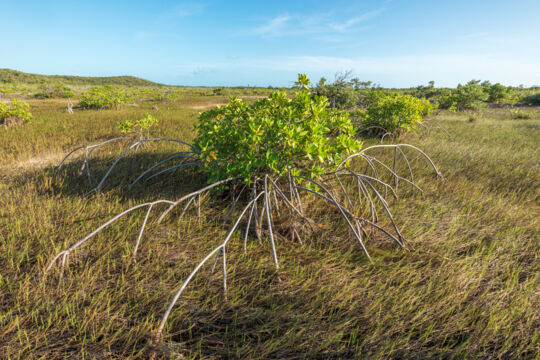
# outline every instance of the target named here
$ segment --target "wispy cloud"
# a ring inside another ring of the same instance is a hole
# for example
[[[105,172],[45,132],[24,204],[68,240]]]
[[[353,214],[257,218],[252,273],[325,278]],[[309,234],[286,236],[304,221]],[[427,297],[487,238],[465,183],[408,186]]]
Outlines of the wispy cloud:
[[[379,9],[367,12],[358,16],[351,17],[338,22],[336,19],[331,19],[329,15],[299,15],[281,14],[270,19],[249,32],[264,37],[278,37],[289,36],[310,35],[308,34],[317,35],[330,39],[336,39],[334,35],[350,33],[360,30],[359,25],[372,19],[383,13],[385,8]]]
[[[215,68],[204,66],[197,66],[191,73],[191,75],[196,76],[204,76],[210,74],[211,74],[217,71]]]
[[[197,67],[183,66],[176,66],[175,71],[178,81],[204,85],[245,84],[255,84],[261,86],[290,86],[297,73],[307,73],[314,82],[323,76],[329,78],[338,72],[352,70],[353,75],[364,80],[371,80],[384,86],[397,87],[408,87],[426,83],[431,80],[435,80],[437,86],[455,86],[459,83],[465,83],[472,79],[479,79],[511,85],[523,84],[529,86],[540,84],[540,75],[537,71],[538,63],[529,59],[518,59],[492,55],[448,53],[446,54],[430,54],[398,56],[350,57],[311,56],[278,56],[267,58],[247,57],[202,63]],[[228,74],[236,74],[233,81]]]
[[[410,79],[415,79],[416,83],[424,83],[434,79],[451,79],[439,85],[446,86],[455,86],[459,82],[463,83],[473,78],[486,79],[507,84],[517,85],[521,83],[532,85],[540,83],[540,75],[537,71],[537,63],[525,60],[521,61],[510,58],[503,58],[499,56],[455,54],[432,54],[404,56],[372,57],[349,58],[345,57],[311,56],[289,56],[269,58],[248,58],[229,64],[219,64],[220,68],[225,69],[238,68],[256,70],[265,70],[260,73],[271,72],[283,72],[294,73],[303,72],[319,76],[329,76],[340,71],[352,70],[355,75],[380,82],[387,86],[411,86]]]
[[[490,36],[492,34],[488,32],[478,32],[476,33],[470,33],[462,36],[461,38],[470,39],[481,38],[485,38]]]
[[[346,32],[352,28],[356,25],[367,21],[372,19],[376,17],[384,11],[384,9],[380,9],[371,11],[355,17],[349,19],[344,22],[338,23],[332,23],[328,26],[338,32]]]
[[[258,34],[268,36],[274,36],[282,34],[286,30],[287,24],[292,17],[287,14],[283,14],[285,15],[280,15],[272,19],[265,24],[255,28],[255,33]]]

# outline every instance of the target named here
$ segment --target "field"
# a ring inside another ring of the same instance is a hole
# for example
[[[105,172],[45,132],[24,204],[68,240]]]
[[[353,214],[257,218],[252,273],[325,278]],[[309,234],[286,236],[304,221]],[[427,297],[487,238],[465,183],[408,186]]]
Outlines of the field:
[[[131,255],[145,212],[138,212],[117,223],[76,254],[61,279],[58,271],[41,282],[42,272],[56,253],[85,236],[111,217],[135,204],[160,198],[173,199],[205,183],[196,172],[184,171],[129,190],[123,176],[131,172],[131,159],[121,163],[99,196],[80,197],[90,185],[74,176],[81,159],[71,162],[53,185],[54,166],[74,147],[120,136],[117,121],[139,118],[148,112],[161,121],[152,136],[191,140],[199,111],[227,101],[225,97],[187,93],[170,103],[147,103],[111,110],[81,110],[68,115],[65,99],[28,100],[34,119],[23,126],[0,130],[0,343],[1,359],[112,358],[176,358],[281,358],[344,358],[539,359],[540,347],[540,251],[540,109],[524,108],[530,119],[513,119],[509,108],[484,109],[477,115],[442,111],[431,118],[433,129],[423,136],[407,135],[399,139],[427,151],[445,177],[438,180],[420,158],[410,162],[425,196],[404,187],[390,204],[401,230],[416,250],[406,251],[393,247],[385,238],[376,236],[367,242],[375,263],[369,263],[337,215],[314,199],[308,212],[322,224],[320,231],[304,239],[303,247],[283,237],[276,240],[282,268],[274,269],[268,244],[250,238],[246,255],[242,247],[243,237],[238,233],[229,254],[229,290],[224,297],[219,274],[199,276],[183,295],[166,325],[164,343],[151,345],[152,336],[171,297],[195,265],[219,242],[230,226],[222,224],[226,210],[220,199],[211,196],[203,207],[200,222],[193,211],[179,219],[173,215],[159,225],[151,219],[135,264]],[[137,157],[137,166],[142,168],[178,150],[178,146],[147,145]],[[99,151],[91,165],[98,173],[122,151],[118,144]],[[435,123],[448,131],[437,130]]]

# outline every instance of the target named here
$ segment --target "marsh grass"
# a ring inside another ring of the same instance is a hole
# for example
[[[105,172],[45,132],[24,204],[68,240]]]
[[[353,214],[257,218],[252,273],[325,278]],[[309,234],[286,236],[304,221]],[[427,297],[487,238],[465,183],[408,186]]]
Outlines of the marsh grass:
[[[425,191],[424,197],[403,185],[399,199],[389,201],[402,233],[417,250],[399,251],[379,234],[366,242],[375,264],[371,264],[352,240],[340,216],[315,197],[304,206],[321,226],[316,233],[302,238],[304,245],[279,237],[275,240],[281,267],[275,271],[267,242],[261,247],[252,233],[244,254],[242,233],[235,234],[227,251],[229,291],[223,296],[221,273],[196,278],[174,309],[166,325],[165,347],[149,345],[160,318],[176,288],[203,257],[218,245],[229,229],[222,224],[226,210],[219,199],[208,198],[198,221],[195,209],[180,219],[172,217],[158,225],[151,217],[135,263],[131,255],[145,212],[135,213],[96,237],[91,246],[74,255],[63,277],[51,277],[42,283],[39,278],[51,257],[114,215],[132,206],[161,197],[176,197],[200,185],[201,179],[192,173],[147,187],[139,183],[130,191],[122,185],[123,171],[131,169],[128,158],[112,176],[112,184],[91,200],[79,196],[88,186],[68,175],[51,191],[53,164],[75,145],[103,140],[117,134],[116,123],[127,118],[136,118],[153,111],[151,104],[117,110],[65,113],[65,103],[51,100],[31,101],[34,122],[0,133],[0,312],[0,353],[7,358],[147,358],[154,353],[163,359],[181,354],[189,358],[536,358],[539,347],[539,225],[540,167],[538,156],[540,117],[537,109],[530,120],[514,120],[503,110],[486,111],[478,121],[469,124],[467,115],[442,112],[435,118],[453,137],[435,131],[422,138],[410,136],[400,140],[427,150],[445,176],[445,181],[420,175],[416,178]],[[177,100],[154,111],[161,123],[157,136],[191,139],[197,110],[189,107],[217,100],[213,97]],[[159,146],[146,148],[140,159],[142,167],[168,155],[175,149]],[[114,146],[98,154],[96,171],[103,171],[120,149]],[[410,165],[417,174],[428,174],[425,162],[414,157]],[[177,187],[187,179],[187,188]],[[204,270],[208,275],[211,263]]]

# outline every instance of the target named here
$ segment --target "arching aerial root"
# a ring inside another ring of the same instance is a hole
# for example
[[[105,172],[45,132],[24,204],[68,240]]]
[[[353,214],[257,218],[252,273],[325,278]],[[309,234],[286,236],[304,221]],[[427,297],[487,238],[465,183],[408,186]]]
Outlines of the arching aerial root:
[[[95,187],[88,191],[84,196],[94,193],[99,193],[103,185],[113,170],[117,165],[129,152],[133,151],[132,170],[135,166],[134,163],[138,149],[144,144],[152,142],[172,142],[187,146],[192,150],[192,145],[182,141],[168,138],[161,138],[139,139],[128,137],[120,137],[111,139],[92,145],[85,145],[77,147],[67,154],[56,167],[53,175],[52,182],[54,184],[59,172],[66,161],[81,150],[85,152],[83,163],[79,171],[79,176],[86,172],[89,183],[93,184],[93,177],[90,168],[90,158],[95,150],[105,145],[115,142],[126,141],[130,144],[114,161]],[[183,161],[179,163],[175,169],[182,166],[197,165],[201,163],[193,163],[185,164],[185,162],[197,153],[193,151],[187,152],[180,152],[159,162],[141,174],[131,185],[132,186],[146,175],[152,170],[165,163],[176,158],[184,157]],[[155,173],[152,177],[156,176]],[[158,174],[166,172],[164,171]]]
[[[437,175],[442,176],[434,163],[422,150],[409,144],[377,145],[368,147],[357,153],[351,155],[338,165],[335,170],[316,180],[292,175],[289,170],[285,176],[272,177],[268,174],[253,180],[252,184],[241,186],[239,191],[231,195],[231,203],[226,218],[233,214],[235,206],[242,202],[242,209],[235,217],[231,227],[223,241],[203,258],[181,284],[169,303],[162,317],[153,340],[160,341],[167,321],[180,296],[207,261],[215,256],[211,272],[213,273],[220,258],[223,282],[223,291],[227,292],[227,246],[244,219],[246,223],[244,237],[244,251],[247,251],[248,233],[252,230],[262,244],[262,233],[267,235],[274,267],[279,270],[279,260],[276,246],[275,227],[275,219],[282,213],[299,219],[313,230],[316,225],[305,213],[302,194],[320,199],[330,205],[346,223],[347,227],[368,259],[372,260],[365,243],[368,228],[383,234],[402,249],[412,248],[403,237],[386,201],[389,193],[396,198],[400,181],[423,193],[422,189],[416,183],[405,149],[413,150],[425,159]],[[157,218],[157,222],[161,222],[173,209],[183,206],[178,216],[182,217],[191,206],[195,207],[200,219],[202,194],[227,185],[238,184],[239,178],[228,178],[209,185],[175,200],[159,200],[134,206],[113,217],[82,239],[53,257],[44,270],[44,278],[55,265],[60,262],[60,277],[69,261],[69,256],[76,250],[89,243],[94,236],[121,218],[139,209],[145,209],[146,213],[136,239],[132,255],[135,260],[152,211],[166,205]],[[189,165],[188,160],[196,160],[197,156],[195,152],[174,154],[151,167],[136,178],[132,185],[143,178],[158,166],[176,158],[182,158],[182,165]],[[393,150],[393,164],[387,164],[367,153],[376,149],[386,149]],[[365,161],[369,174],[356,172],[350,166],[351,160],[358,157]],[[110,168],[93,191],[98,191],[115,164],[130,150],[138,145],[138,140],[125,150]],[[381,209],[392,227],[388,229],[376,224],[379,216],[377,209]],[[406,166],[408,175],[400,175],[396,165],[401,159]],[[81,147],[86,153],[84,167],[94,147]],[[293,224],[292,233],[302,243],[299,232]],[[148,139],[158,141],[170,141],[167,139]],[[62,165],[72,152],[59,164]],[[170,168],[157,174],[169,172]]]

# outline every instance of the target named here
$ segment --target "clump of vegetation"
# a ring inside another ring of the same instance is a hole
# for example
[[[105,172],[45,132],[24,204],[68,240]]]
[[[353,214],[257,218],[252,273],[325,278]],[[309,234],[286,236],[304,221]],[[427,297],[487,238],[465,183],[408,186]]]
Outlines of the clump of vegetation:
[[[153,116],[147,113],[144,117],[134,121],[128,120],[122,121],[117,124],[122,133],[126,134],[135,135],[140,139],[146,138],[149,138],[149,132],[150,128],[158,124],[158,120]]]
[[[363,92],[374,85],[371,81],[361,81],[357,78],[351,78],[351,72],[337,73],[333,83],[327,83],[327,79],[321,78],[316,87],[311,90],[314,96],[323,96],[327,98],[329,102],[329,106],[333,108],[349,110],[357,108],[359,106],[364,95]]]
[[[360,131],[368,135],[381,137],[390,134],[395,137],[406,131],[414,132],[420,127],[424,117],[432,113],[433,107],[428,100],[408,95],[403,95],[395,93],[389,93],[380,90],[376,91],[371,91],[367,96],[367,109],[357,112],[360,120]]]
[[[464,85],[459,84],[456,89],[444,91],[438,100],[440,108],[460,111],[465,110],[477,110],[485,106],[489,96],[485,91],[479,80],[473,80]]]
[[[321,78],[317,86],[312,89],[312,95],[327,98],[330,107],[349,111],[353,118],[357,120],[355,125],[358,132],[365,136],[381,137],[389,134],[395,137],[406,131],[413,131],[417,130],[425,116],[431,113],[433,107],[424,95],[431,97],[435,95],[434,83],[432,82],[426,87],[418,87],[415,92],[415,96],[388,92],[378,88],[370,81],[363,82],[356,78],[350,79],[351,72],[337,74],[334,83],[327,84],[325,78]]]
[[[480,115],[478,112],[471,112],[468,117],[468,121],[472,123],[475,122],[480,119],[481,116]]]
[[[512,104],[516,102],[516,98],[513,90],[511,87],[507,87],[499,83],[492,84],[488,81],[484,81],[481,85],[484,89],[484,92],[488,95],[487,102],[492,103],[508,103]]]
[[[290,171],[292,176],[307,176],[312,180],[335,166],[347,156],[361,148],[361,144],[354,138],[355,132],[347,112],[330,109],[326,98],[322,97],[312,99],[308,90],[304,89],[289,100],[284,92],[277,92],[248,106],[237,98],[232,98],[228,105],[209,110],[201,114],[194,145],[204,163],[203,169],[208,175],[210,183],[230,177],[238,177],[249,185],[265,176],[284,176]]]
[[[14,98],[10,104],[2,102],[0,102],[0,125],[8,127],[19,125],[30,120],[32,117],[30,110],[29,104],[24,102],[19,101]]]
[[[295,223],[304,244],[290,237],[286,221],[299,222],[282,207],[274,212],[276,250],[284,270],[274,271],[265,253],[270,248],[265,222],[260,246],[251,227],[246,255],[241,250],[249,209],[226,248],[228,293],[221,294],[222,257],[218,258],[213,277],[207,277],[215,258],[210,258],[182,293],[163,330],[164,343],[152,348],[147,342],[176,290],[205,255],[221,243],[232,222],[223,221],[232,188],[221,196],[201,195],[201,219],[197,221],[198,199],[193,201],[182,219],[177,220],[185,202],[157,225],[154,220],[155,206],[147,221],[135,265],[130,256],[147,211],[145,206],[111,225],[68,258],[62,280],[54,267],[41,285],[38,275],[56,253],[79,240],[114,215],[147,199],[167,198],[202,188],[206,179],[202,171],[179,171],[153,178],[164,181],[127,192],[109,188],[131,175],[127,158],[114,169],[97,200],[73,198],[73,178],[62,179],[60,192],[49,193],[50,172],[24,162],[90,140],[120,132],[113,128],[119,119],[140,119],[153,105],[116,111],[79,112],[76,121],[70,121],[57,101],[30,102],[34,123],[0,134],[0,314],[0,352],[6,358],[121,358],[148,359],[157,348],[157,358],[235,357],[240,358],[356,357],[377,358],[534,358],[538,351],[538,263],[539,239],[537,190],[540,186],[536,137],[540,124],[535,108],[516,107],[533,115],[531,120],[500,121],[511,118],[510,109],[495,108],[482,113],[482,120],[469,125],[467,112],[460,114],[439,113],[435,119],[446,125],[457,141],[445,141],[443,136],[407,137],[413,144],[434,152],[448,180],[439,184],[425,177],[425,163],[412,160],[409,166],[430,192],[423,197],[411,196],[406,192],[399,201],[388,200],[393,215],[416,250],[410,253],[390,250],[385,238],[374,233],[364,240],[376,266],[371,266],[358,245],[347,242],[353,235],[334,209],[302,191],[304,214],[323,226],[313,232]],[[159,134],[190,136],[198,109],[186,109],[187,100],[168,105],[160,120]],[[176,152],[174,146],[146,146],[137,161],[150,166]],[[102,167],[119,146],[95,151],[90,165],[93,174],[103,175]],[[391,165],[393,153],[383,154],[383,150],[366,151]],[[212,97],[192,98],[197,105],[216,103]],[[350,166],[357,170],[368,161],[353,161]],[[177,166],[173,159],[155,171]],[[247,204],[246,196],[240,196],[236,208]],[[409,185],[400,180],[400,192]],[[242,94],[240,90],[226,88],[231,93]],[[74,173],[81,163],[71,163]],[[385,218],[376,223],[390,226]]]
[[[418,98],[431,99],[435,98],[440,95],[440,89],[435,88],[435,82],[433,81],[429,81],[427,86],[421,85],[416,87],[412,93],[414,96]]]
[[[540,106],[540,93],[536,93],[531,95],[526,96],[520,100],[524,103],[524,104],[532,106]]]
[[[59,82],[71,85],[84,85],[101,86],[105,85],[124,86],[160,86],[160,84],[139,78],[131,76],[94,77],[89,77],[62,75],[43,75],[27,73],[9,69],[0,69],[0,83],[17,83],[32,84],[55,83]]]
[[[53,85],[42,85],[39,90],[33,97],[40,99],[55,98],[73,98],[75,95],[72,89],[61,83],[58,83]]]
[[[522,110],[516,109],[512,110],[510,112],[512,119],[531,119],[532,117],[532,115],[528,112]]]
[[[2,83],[0,80],[0,94],[11,94],[15,93],[26,94],[30,92],[30,88],[29,87],[22,84],[16,83]]]
[[[133,102],[133,96],[125,90],[123,89],[110,86],[104,86],[102,87],[93,87],[86,93],[82,95],[78,107],[84,109],[107,109],[116,108],[123,104],[125,104]]]
[[[174,201],[159,200],[137,205],[117,215],[73,245],[57,254],[50,262],[45,271],[49,272],[60,259],[62,270],[73,251],[86,244],[97,234],[122,217],[139,209],[146,209],[146,214],[133,250],[133,259],[137,258],[137,250],[153,209],[166,206],[156,220],[160,222],[175,209],[180,209],[179,217],[183,216],[192,206],[200,217],[202,197],[212,190],[217,190],[230,198],[226,219],[236,215],[230,230],[219,245],[206,255],[183,282],[169,304],[157,329],[156,339],[160,339],[166,322],[180,296],[206,262],[214,258],[213,272],[218,259],[222,260],[223,290],[227,291],[227,250],[234,233],[245,219],[244,248],[246,252],[250,232],[254,234],[261,244],[264,237],[268,239],[275,268],[280,268],[275,243],[277,235],[287,236],[301,244],[304,236],[319,226],[311,217],[313,213],[306,206],[307,200],[324,202],[326,211],[332,211],[341,218],[342,222],[367,258],[372,260],[364,241],[373,232],[379,232],[401,248],[408,249],[408,244],[398,228],[389,209],[387,197],[396,194],[399,183],[409,185],[414,189],[422,191],[415,182],[406,151],[412,150],[424,157],[439,176],[437,168],[425,153],[412,145],[376,145],[362,148],[347,113],[329,108],[327,98],[312,95],[308,88],[309,80],[305,75],[300,75],[297,84],[299,90],[291,100],[281,92],[275,92],[267,98],[248,105],[235,98],[226,106],[207,111],[201,114],[194,145],[179,140],[160,138],[130,139],[131,143],[114,162],[92,192],[98,192],[115,166],[128,152],[144,143],[160,141],[174,142],[188,147],[188,151],[181,151],[153,165],[134,180],[132,186],[145,177],[150,178],[171,172],[185,166],[198,167],[209,184]],[[89,157],[96,148],[110,142],[125,140],[125,138],[116,138],[94,145],[77,148],[60,163],[59,168],[70,155],[79,149],[85,150],[84,168],[91,178],[88,166]],[[371,153],[376,149],[391,149],[394,155],[392,163],[385,163]],[[377,224],[381,208],[391,224],[389,229]],[[401,174],[397,163],[402,160],[407,166],[406,174]],[[297,220],[280,224],[281,215]],[[178,163],[160,171],[173,160]],[[126,123],[122,128],[131,129],[134,124]],[[153,123],[152,119],[145,118],[144,125]],[[399,101],[412,101],[408,97]]]
[[[212,95],[219,96],[223,96],[227,94],[225,89],[222,87],[212,88]]]

